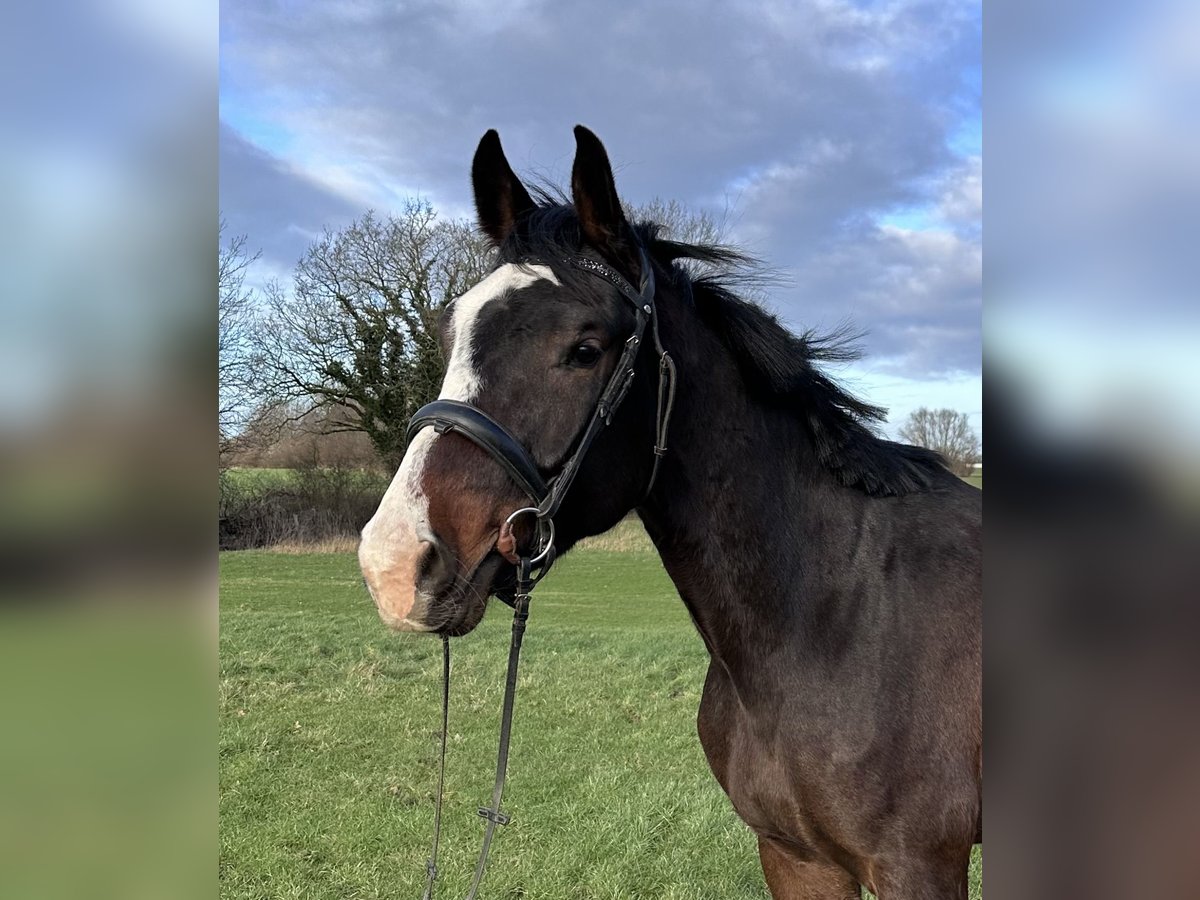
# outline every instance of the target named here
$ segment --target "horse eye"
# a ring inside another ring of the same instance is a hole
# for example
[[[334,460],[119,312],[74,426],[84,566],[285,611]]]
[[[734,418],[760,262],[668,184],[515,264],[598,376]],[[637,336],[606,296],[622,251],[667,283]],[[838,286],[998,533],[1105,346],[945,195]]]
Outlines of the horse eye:
[[[569,355],[568,361],[571,365],[583,368],[589,368],[595,366],[603,354],[601,348],[595,344],[589,343],[584,343],[573,348]]]

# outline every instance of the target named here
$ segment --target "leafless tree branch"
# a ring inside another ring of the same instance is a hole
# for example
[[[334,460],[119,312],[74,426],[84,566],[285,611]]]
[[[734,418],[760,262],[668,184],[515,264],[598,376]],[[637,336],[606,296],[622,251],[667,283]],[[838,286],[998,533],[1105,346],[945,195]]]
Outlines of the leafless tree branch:
[[[937,451],[943,455],[951,469],[961,476],[969,475],[973,467],[981,458],[979,438],[970,426],[967,416],[960,412],[945,408],[933,410],[922,407],[913,412],[899,431],[902,440]]]

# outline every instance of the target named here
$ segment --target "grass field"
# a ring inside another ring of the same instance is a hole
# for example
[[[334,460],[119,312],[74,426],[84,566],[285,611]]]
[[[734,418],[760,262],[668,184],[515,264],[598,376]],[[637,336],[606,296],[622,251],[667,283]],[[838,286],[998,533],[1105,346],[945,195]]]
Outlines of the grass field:
[[[627,522],[564,559],[534,595],[517,702],[506,807],[514,821],[498,833],[482,895],[491,898],[767,898],[753,839],[709,773],[693,725],[707,661],[703,646],[636,522]],[[432,819],[441,646],[435,638],[390,635],[378,621],[352,554],[289,555],[249,551],[221,554],[220,735],[221,895],[230,898],[418,898]],[[510,616],[496,603],[477,631],[456,641],[440,897],[464,895],[483,829],[475,811],[490,795]],[[981,897],[982,860],[975,854],[971,898]]]

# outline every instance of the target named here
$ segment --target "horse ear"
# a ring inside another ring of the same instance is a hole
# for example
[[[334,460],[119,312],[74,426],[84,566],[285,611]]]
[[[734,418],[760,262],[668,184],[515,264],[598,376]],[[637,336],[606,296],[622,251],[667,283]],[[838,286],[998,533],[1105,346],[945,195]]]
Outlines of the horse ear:
[[[580,124],[574,127],[577,149],[572,172],[572,186],[573,202],[580,222],[583,239],[613,261],[621,264],[636,277],[638,273],[638,260],[628,240],[629,229],[617,193],[609,160],[603,145],[593,132]]]
[[[505,156],[497,131],[493,129],[487,131],[479,143],[472,163],[472,180],[479,225],[498,248],[511,233],[518,219],[537,206],[513,171]]]

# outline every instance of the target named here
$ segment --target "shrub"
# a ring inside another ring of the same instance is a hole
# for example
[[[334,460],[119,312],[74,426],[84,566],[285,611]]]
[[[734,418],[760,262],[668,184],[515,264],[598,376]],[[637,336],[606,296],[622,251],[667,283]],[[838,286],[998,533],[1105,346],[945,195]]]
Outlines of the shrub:
[[[379,505],[390,479],[386,475],[362,470],[314,467],[300,470],[225,470],[220,473],[219,546],[222,550],[252,549],[286,545],[293,547],[315,545],[347,546],[347,540],[354,540]]]

